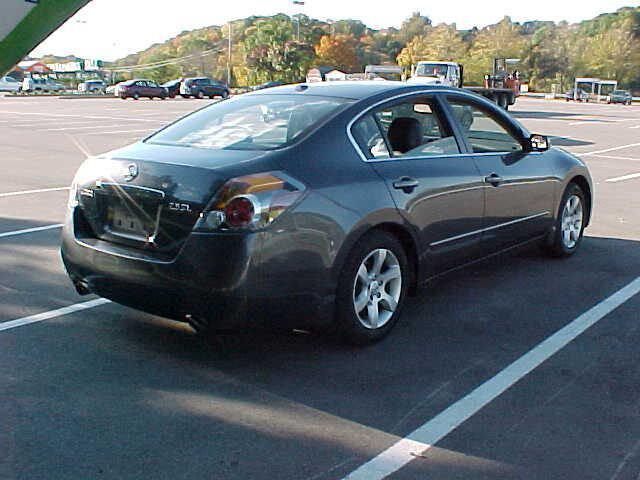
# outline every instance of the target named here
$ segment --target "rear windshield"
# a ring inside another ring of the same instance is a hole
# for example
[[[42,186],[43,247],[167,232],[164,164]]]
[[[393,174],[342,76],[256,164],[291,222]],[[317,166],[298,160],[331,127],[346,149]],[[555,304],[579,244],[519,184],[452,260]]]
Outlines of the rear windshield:
[[[330,115],[345,107],[351,100],[339,98],[304,95],[266,95],[243,95],[219,102],[196,112],[173,124],[146,140],[147,143],[186,146],[214,149],[247,150],[271,150],[287,145],[318,124]]]

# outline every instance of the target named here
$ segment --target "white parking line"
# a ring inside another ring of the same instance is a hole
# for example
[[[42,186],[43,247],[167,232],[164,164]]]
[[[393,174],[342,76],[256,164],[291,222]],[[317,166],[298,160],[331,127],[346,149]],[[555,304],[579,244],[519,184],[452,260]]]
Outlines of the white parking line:
[[[620,150],[637,146],[640,146],[640,143],[635,143],[633,144],[629,144],[610,148],[602,150],[595,151],[582,153],[576,152],[577,155],[582,156],[594,155],[604,153]]]
[[[49,188],[29,190],[19,191],[0,193],[0,198],[31,194],[58,191],[68,190],[70,187],[56,187],[52,188]]]
[[[113,128],[126,127],[128,124],[117,124],[113,125],[98,125],[80,126],[62,127],[58,128],[36,129],[42,131],[52,132],[59,131],[71,131],[88,129],[105,128]]]
[[[3,238],[11,237],[26,234],[38,232],[48,230],[55,229],[63,227],[63,224],[52,224],[54,225],[49,225],[20,230],[0,233],[0,239]]]
[[[629,161],[640,161],[640,158],[622,157],[618,156],[602,155],[593,155],[594,157],[601,158],[618,160]]]
[[[104,131],[98,132],[84,133],[83,135],[87,136],[90,135],[95,135],[114,134],[127,133],[146,132],[151,133],[156,130],[153,128],[150,128],[146,129],[127,130],[111,131]]]
[[[66,307],[37,314],[5,322],[0,323],[0,331],[8,330],[22,326],[35,323],[69,314],[75,312],[92,308],[110,303],[107,299],[101,298],[81,303],[74,304]]]
[[[130,117],[117,117],[105,116],[91,115],[69,114],[40,113],[38,112],[26,112],[4,111],[0,111],[0,113],[4,114],[25,115],[31,115],[48,117],[55,118],[67,118],[71,117],[87,119],[96,119],[101,120],[105,119],[114,120],[130,121],[133,119]],[[144,119],[138,118],[134,120],[137,122],[156,122],[155,120],[149,119]]]
[[[638,178],[640,178],[640,173],[633,173],[635,174],[630,174],[618,177],[610,178],[605,180],[606,182],[611,183],[615,183],[619,182],[633,179]]]
[[[611,312],[640,292],[640,276],[636,279],[587,311],[546,339],[503,370],[414,431],[347,476],[344,480],[375,480],[382,479],[399,470],[438,442],[525,376]]]

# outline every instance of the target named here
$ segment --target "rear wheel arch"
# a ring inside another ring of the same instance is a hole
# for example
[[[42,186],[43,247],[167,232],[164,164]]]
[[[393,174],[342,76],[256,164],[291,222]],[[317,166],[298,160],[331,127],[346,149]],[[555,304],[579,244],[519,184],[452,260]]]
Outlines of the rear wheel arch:
[[[359,233],[346,247],[344,252],[339,256],[338,267],[336,270],[336,279],[339,276],[350,254],[358,243],[369,234],[375,231],[381,231],[391,235],[398,239],[402,246],[406,255],[410,269],[410,280],[408,293],[413,296],[416,290],[419,271],[419,257],[417,240],[407,227],[397,223],[389,222],[374,225]]]

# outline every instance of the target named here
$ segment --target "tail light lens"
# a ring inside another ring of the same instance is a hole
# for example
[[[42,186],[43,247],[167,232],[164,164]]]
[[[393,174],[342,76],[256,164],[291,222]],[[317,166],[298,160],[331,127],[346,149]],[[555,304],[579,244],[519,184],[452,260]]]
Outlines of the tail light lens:
[[[284,211],[290,207],[301,197],[305,190],[305,186],[300,182],[281,172],[268,172],[234,178],[226,182],[201,216],[195,227],[196,231],[210,231],[247,229],[254,230],[266,227],[275,221]]]

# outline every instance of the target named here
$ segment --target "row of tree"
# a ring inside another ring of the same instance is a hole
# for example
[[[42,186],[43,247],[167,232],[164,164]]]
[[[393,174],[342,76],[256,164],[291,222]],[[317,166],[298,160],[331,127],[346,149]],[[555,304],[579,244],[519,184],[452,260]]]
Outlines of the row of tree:
[[[622,86],[640,89],[640,7],[629,7],[577,24],[533,21],[519,24],[506,17],[494,25],[468,30],[458,30],[455,24],[433,25],[428,17],[415,13],[398,28],[374,30],[357,20],[321,21],[301,15],[291,17],[281,14],[270,17],[251,17],[222,26],[214,26],[182,33],[173,39],[116,62],[118,67],[164,63],[160,66],[132,72],[128,75],[148,77],[160,81],[191,75],[205,75],[225,80],[230,71],[232,85],[249,85],[276,80],[291,82],[303,80],[308,69],[313,66],[331,66],[351,72],[362,72],[366,64],[397,64],[410,71],[411,65],[421,60],[457,61],[464,63],[467,84],[479,84],[491,67],[494,57],[521,58],[518,69],[529,82],[532,89],[545,90],[554,84],[567,89],[577,75],[617,79]]]

